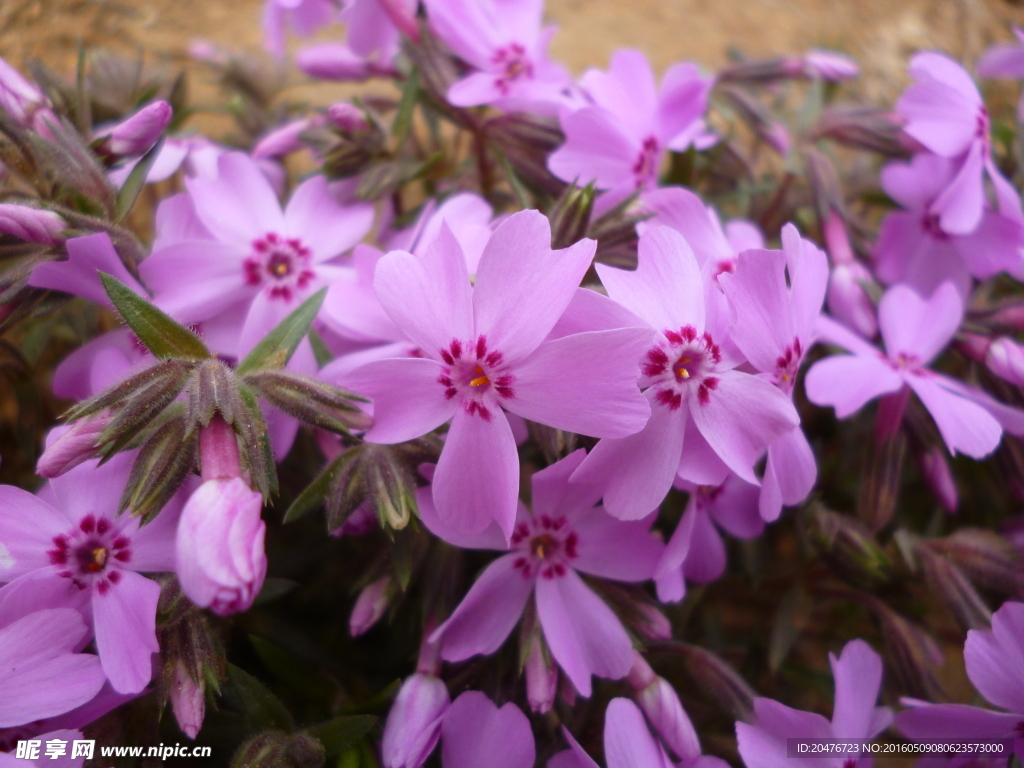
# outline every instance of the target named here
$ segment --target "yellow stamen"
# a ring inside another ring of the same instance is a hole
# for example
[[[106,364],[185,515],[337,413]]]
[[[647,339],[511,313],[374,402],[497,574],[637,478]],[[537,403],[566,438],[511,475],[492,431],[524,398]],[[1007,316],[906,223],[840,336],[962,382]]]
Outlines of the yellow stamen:
[[[684,368],[678,368],[677,371],[681,378],[686,379],[690,378],[690,373]]]
[[[486,375],[483,375],[483,369],[479,366],[477,366],[474,373],[482,375],[480,375],[470,381],[470,385],[475,387],[482,386],[486,384],[490,383]]]
[[[100,571],[104,567],[107,556],[107,550],[102,547],[97,547],[91,551],[92,558],[92,562],[87,564],[86,569],[91,572],[95,572]]]

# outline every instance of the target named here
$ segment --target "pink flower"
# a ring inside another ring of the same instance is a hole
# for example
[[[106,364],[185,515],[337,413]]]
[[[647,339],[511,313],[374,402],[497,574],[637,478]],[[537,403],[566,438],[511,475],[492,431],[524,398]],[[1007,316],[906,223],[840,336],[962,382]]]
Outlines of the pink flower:
[[[632,272],[596,265],[609,296],[657,333],[641,361],[641,383],[653,411],[645,429],[631,436],[599,441],[573,479],[602,485],[605,508],[620,519],[639,519],[659,506],[676,476],[701,484],[719,484],[731,470],[749,483],[760,484],[752,469],[767,447],[797,427],[799,418],[789,397],[768,381],[734,369],[742,360],[732,352],[727,332],[729,321],[725,300],[717,288],[707,288],[691,249],[679,234],[666,227],[649,228],[640,238],[638,269]]]
[[[89,629],[78,612],[70,608],[49,608],[30,613],[0,627],[0,728],[16,726],[62,714],[90,701],[99,691],[106,679],[97,656],[78,652],[89,641]]]
[[[946,346],[959,327],[964,309],[956,289],[951,283],[943,283],[927,301],[909,287],[897,285],[887,291],[879,304],[879,320],[885,353],[836,323],[822,320],[823,338],[848,350],[854,354],[829,357],[815,364],[808,372],[805,382],[808,399],[819,405],[834,407],[838,418],[846,418],[874,398],[910,387],[929,411],[951,453],[961,452],[974,458],[983,458],[995,449],[1003,435],[1000,423],[983,405],[968,397],[972,389],[926,367]]]
[[[1019,79],[1024,77],[1024,30],[1014,26],[1014,34],[1017,39],[1017,43],[996,45],[989,49],[981,56],[976,65],[976,70],[979,77],[984,78],[1008,78]],[[1018,105],[1018,120],[1024,113],[1024,93]]]
[[[467,691],[456,699],[446,713],[442,723],[442,767],[450,768],[533,768],[536,757],[536,747],[529,720],[515,704],[510,702],[499,708],[484,694],[478,691]]]
[[[158,100],[143,107],[136,112],[100,134],[95,150],[101,155],[116,159],[144,155],[157,141],[170,122],[174,111],[166,101]]]
[[[542,27],[543,1],[537,0],[425,0],[430,25],[440,39],[458,56],[476,70],[450,87],[446,98],[455,106],[466,107],[489,104],[508,109],[554,111],[556,105],[564,102],[573,84],[566,69],[548,59],[547,48],[556,29]]]
[[[936,206],[957,172],[956,164],[947,158],[929,154],[919,154],[908,163],[891,162],[882,169],[881,180],[884,191],[907,210],[887,214],[882,223],[875,249],[876,271],[879,278],[887,284],[901,282],[928,296],[942,283],[948,281],[956,286],[962,299],[966,300],[972,284],[971,276],[984,280],[1004,271],[1024,277],[1024,262],[1020,250],[1024,245],[1024,223],[1017,217],[985,207],[978,225],[967,234],[949,234],[940,226],[941,215]]]
[[[696,64],[679,63],[667,69],[658,88],[649,64],[643,54],[632,50],[620,50],[613,55],[608,73],[590,69],[581,80],[582,87],[592,100],[594,105],[561,114],[561,121],[567,142],[550,156],[548,166],[554,175],[568,182],[576,181],[581,185],[592,182],[600,189],[611,190],[603,197],[618,201],[637,190],[655,186],[665,150],[683,151],[692,146],[702,149],[715,142],[703,121],[712,79],[700,77]]]
[[[377,265],[374,283],[378,299],[391,319],[421,351],[424,357],[373,361],[342,378],[341,385],[372,399],[375,423],[365,436],[371,442],[398,443],[419,437],[452,419],[433,483],[433,500],[446,523],[462,530],[479,533],[494,519],[508,538],[514,525],[519,473],[515,440],[503,409],[546,425],[593,436],[624,436],[638,430],[647,418],[648,406],[635,387],[639,351],[649,344],[649,332],[635,328],[579,333],[555,339],[546,339],[573,296],[594,255],[595,243],[586,239],[563,251],[551,251],[548,220],[537,211],[523,211],[504,220],[487,243],[472,286],[462,250],[447,226],[424,257],[398,251],[387,254]]]
[[[7,111],[15,121],[23,127],[30,128],[45,136],[49,136],[50,132],[46,124],[49,121],[56,123],[57,119],[46,96],[27,80],[5,60],[0,57],[0,107]]]
[[[336,201],[324,176],[314,176],[297,188],[283,211],[270,184],[252,159],[241,153],[229,153],[219,158],[217,179],[195,178],[186,180],[196,217],[212,239],[181,240],[157,250],[139,266],[142,278],[154,292],[157,304],[175,318],[185,322],[207,321],[222,313],[245,316],[239,353],[244,354],[313,292],[347,272],[341,266],[325,263],[348,250],[368,232],[373,220],[373,206],[362,204],[346,206]]]
[[[787,738],[832,739],[871,739],[888,727],[892,721],[892,713],[887,707],[876,707],[883,671],[882,660],[865,641],[857,639],[846,644],[838,659],[831,653],[829,657],[835,684],[835,703],[831,722],[819,714],[792,709],[772,699],[758,698],[754,699],[755,725],[737,721],[736,730],[739,752],[747,768],[776,768],[787,763]],[[820,757],[816,764],[826,768],[844,768],[848,763],[845,757]],[[870,757],[866,763],[858,761],[858,765],[870,766]]]
[[[51,211],[20,204],[0,203],[0,233],[13,236],[26,241],[48,245],[59,245],[65,241],[63,231],[67,225],[59,215]]]
[[[650,520],[622,523],[594,506],[599,496],[595,489],[568,485],[568,478],[585,457],[582,449],[532,476],[533,513],[520,506],[509,553],[490,563],[447,621],[430,638],[441,643],[441,657],[451,662],[497,651],[519,620],[532,595],[544,637],[553,657],[581,695],[591,696],[591,675],[615,679],[623,677],[633,665],[632,643],[616,615],[582,580],[577,572],[628,583],[649,580],[663,547],[648,531]],[[420,493],[420,512],[425,525],[437,535],[461,547],[503,549],[502,535],[493,526],[482,534],[468,536],[448,530],[431,505],[426,493]]]
[[[1017,386],[1024,386],[1024,348],[1012,338],[1004,336],[992,341],[988,346],[984,357],[986,366],[999,377]]]
[[[174,570],[174,532],[181,506],[181,494],[175,497],[155,520],[141,529],[136,518],[117,514],[118,501],[134,459],[134,452],[120,453],[100,467],[96,461],[87,462],[51,481],[37,497],[12,486],[0,486],[0,504],[5,512],[0,518],[0,581],[11,582],[0,590],[0,615],[24,615],[28,610],[46,607],[73,607],[90,619],[104,673],[118,693],[137,693],[149,682],[152,673],[151,654],[159,651],[155,631],[156,609],[161,589],[157,583],[140,575],[144,572],[166,572]]]
[[[382,761],[385,768],[420,768],[436,747],[441,734],[442,720],[450,705],[450,698],[446,685],[438,676],[440,665],[437,646],[425,640],[422,644],[416,673],[404,682],[389,712],[385,726],[381,748]]]
[[[312,35],[320,28],[337,20],[339,3],[335,0],[266,0],[263,21],[264,45],[266,50],[279,58],[283,58],[285,52],[286,34],[289,27],[298,35],[305,37]]]

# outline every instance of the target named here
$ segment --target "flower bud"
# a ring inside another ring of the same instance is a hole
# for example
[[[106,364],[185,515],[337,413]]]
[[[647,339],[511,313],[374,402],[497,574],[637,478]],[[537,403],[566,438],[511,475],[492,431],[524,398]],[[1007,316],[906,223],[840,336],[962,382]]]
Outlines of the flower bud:
[[[767,109],[747,91],[740,87],[726,86],[721,89],[721,94],[731,105],[742,120],[766,143],[774,149],[781,155],[786,155],[791,147],[791,141],[787,130],[781,123],[774,119]]]
[[[267,567],[264,549],[265,525],[261,518],[262,495],[250,489],[238,476],[227,479],[208,479],[194,492],[185,505],[179,521],[176,545],[176,569],[183,591],[197,606],[209,608],[221,616],[247,610],[262,587]]]
[[[353,52],[346,44],[328,43],[308,47],[298,52],[295,59],[296,65],[303,73],[312,78],[339,81],[363,81],[375,76],[390,73],[390,70],[366,59]]]
[[[362,535],[378,528],[378,521],[372,507],[365,501],[339,526],[330,532],[331,536],[338,538],[347,535]]]
[[[890,157],[905,157],[911,154],[908,138],[901,130],[901,119],[897,114],[872,108],[841,106],[833,106],[824,110],[814,128],[810,138],[816,139],[829,138],[849,147],[877,152]]]
[[[634,666],[626,678],[635,691],[634,698],[650,724],[677,757],[685,763],[699,756],[701,752],[698,736],[674,689],[665,679],[655,675],[653,671],[640,654],[635,652]]]
[[[835,264],[830,274],[827,296],[828,310],[840,320],[868,339],[873,338],[877,332],[878,328],[874,305],[863,286],[873,282],[871,275],[860,262],[854,261],[846,264]]]
[[[290,122],[271,131],[256,143],[251,152],[252,156],[257,159],[276,158],[298,151],[306,146],[300,140],[300,134],[316,126],[316,120],[305,118]]]
[[[869,531],[856,519],[827,509],[819,503],[813,503],[807,508],[805,513],[809,535],[812,541],[839,574],[856,585],[870,588],[889,581],[891,569],[891,562]]]
[[[556,696],[558,685],[558,672],[552,660],[542,636],[539,632],[534,632],[531,641],[529,650],[524,668],[527,698],[532,711],[539,714],[543,714],[551,710]]]
[[[199,437],[200,447],[201,475],[204,480],[227,479],[241,476],[240,461],[236,432],[221,415],[217,414],[212,417],[207,425],[201,428]]]
[[[49,114],[49,104],[44,94],[24,78],[20,73],[0,57],[0,106],[5,110],[21,125],[25,127],[33,127],[35,113],[43,109]]]
[[[944,450],[937,447],[932,447],[919,455],[918,460],[921,473],[933,495],[948,512],[956,512],[959,505],[959,498],[956,484]]]
[[[194,740],[202,726],[205,714],[205,704],[204,685],[202,681],[194,682],[183,664],[179,659],[175,666],[170,695],[170,699],[173,711],[179,727],[189,738]]]
[[[328,119],[343,133],[350,136],[370,130],[370,125],[362,111],[351,103],[345,102],[340,102],[329,106],[328,111]]]
[[[388,608],[392,594],[390,574],[369,583],[360,593],[350,615],[349,625],[351,636],[356,637],[364,633],[374,626],[382,617]]]
[[[46,478],[55,478],[94,457],[99,447],[99,438],[113,418],[113,414],[109,410],[77,421],[48,443],[37,463],[36,472],[39,476]],[[57,429],[50,436],[56,435]]]
[[[928,591],[941,599],[960,625],[963,630],[988,628],[991,618],[991,612],[976,590],[960,569],[946,558],[932,551],[926,543],[921,543],[914,550],[922,567]]]
[[[568,186],[552,208],[549,217],[551,224],[551,247],[556,250],[569,247],[586,236],[594,201],[595,191],[593,183],[581,188],[573,184]]]
[[[50,245],[58,245],[66,241],[63,232],[66,225],[63,219],[54,212],[24,205],[0,203],[0,233],[13,236],[28,242]]]
[[[106,134],[100,138],[95,148],[99,155],[112,159],[118,159],[143,155],[154,146],[170,122],[173,110],[167,102],[159,100],[149,104],[115,126]]]
[[[418,672],[404,682],[390,710],[384,729],[381,753],[384,768],[419,768],[427,759],[438,743],[442,719],[450,704],[449,692],[444,682],[434,675]]]
[[[1013,530],[1004,530],[1004,535],[988,530],[973,528],[961,528],[948,537],[928,541],[928,545],[931,550],[939,553],[955,564],[973,582],[982,588],[1014,596],[1024,595],[1024,572],[1021,555],[1017,550],[1018,544]],[[1024,518],[1018,518],[1019,522],[1024,522]]]
[[[1001,378],[1017,386],[1024,386],[1024,347],[1007,336],[996,338],[989,346],[985,356],[985,364],[991,371]]]
[[[646,639],[652,641],[670,640],[673,634],[672,625],[663,612],[653,605],[638,603],[636,606],[638,617],[632,624],[631,628],[638,632]]]
[[[804,71],[809,75],[819,77],[824,81],[835,82],[855,77],[859,74],[858,64],[851,58],[833,51],[817,50],[812,50],[803,56]]]

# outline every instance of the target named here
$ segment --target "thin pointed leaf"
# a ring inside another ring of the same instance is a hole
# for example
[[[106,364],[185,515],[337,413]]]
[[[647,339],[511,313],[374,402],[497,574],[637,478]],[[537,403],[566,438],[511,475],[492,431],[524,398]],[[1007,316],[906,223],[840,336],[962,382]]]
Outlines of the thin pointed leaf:
[[[154,306],[115,278],[103,272],[98,272],[105,290],[119,313],[141,342],[158,358],[180,358],[197,360],[210,358],[211,354],[203,343],[196,335]]]
[[[370,715],[353,715],[340,717],[309,727],[305,732],[320,741],[328,755],[339,754],[347,748],[351,746],[368,733],[376,725],[377,719]]]
[[[273,454],[265,421],[256,394],[248,386],[239,383],[238,392],[244,413],[234,422],[240,438],[238,442],[243,466],[249,471],[252,483],[263,496],[265,500],[278,491],[278,485]]]
[[[260,370],[271,370],[283,368],[290,359],[296,348],[308,331],[321,306],[326,294],[326,287],[308,298],[269,333],[263,340],[258,343],[239,365],[236,370],[238,377]]]
[[[120,222],[129,212],[133,206],[141,190],[145,184],[149,174],[164,144],[164,140],[162,136],[157,142],[135,165],[117,194],[115,205],[116,221]]]
[[[419,92],[419,78],[418,69],[414,68],[404,83],[397,112],[392,129],[392,134],[396,139],[399,147],[403,144],[412,126],[413,115]]]
[[[283,517],[283,523],[290,523],[299,519],[323,504],[326,498],[331,491],[336,476],[353,462],[359,459],[361,451],[358,447],[346,451],[333,460],[299,495],[292,503]]]

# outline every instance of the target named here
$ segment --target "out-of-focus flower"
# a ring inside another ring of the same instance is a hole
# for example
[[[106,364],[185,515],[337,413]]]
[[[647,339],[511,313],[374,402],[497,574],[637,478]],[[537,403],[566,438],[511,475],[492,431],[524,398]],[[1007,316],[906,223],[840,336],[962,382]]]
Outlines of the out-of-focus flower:
[[[68,606],[90,614],[102,668],[116,692],[137,694],[152,678],[151,655],[159,650],[155,629],[159,585],[140,573],[174,571],[174,533],[182,503],[182,493],[177,494],[155,520],[140,529],[137,518],[117,515],[119,499],[131,469],[134,452],[119,453],[100,467],[96,461],[87,462],[52,480],[37,497],[12,486],[0,486],[4,513],[0,518],[0,536],[6,557],[0,558],[0,581],[11,582],[0,590],[0,615],[23,615],[30,608]]]
[[[896,726],[903,735],[910,739],[1014,739],[1016,756],[1024,757],[1024,664],[1024,603],[1008,602],[992,615],[991,630],[969,630],[964,648],[964,659],[968,676],[978,691],[988,702],[1004,711],[996,711],[960,704],[935,704],[905,697],[901,703],[908,708],[897,715]]]
[[[397,443],[419,437],[452,419],[433,483],[433,501],[449,526],[479,533],[495,519],[508,538],[513,532],[518,491],[518,459],[513,435],[503,409],[546,425],[591,436],[626,436],[641,428],[649,413],[647,404],[636,388],[636,356],[649,342],[649,332],[634,328],[594,331],[545,340],[571,300],[593,257],[595,242],[587,239],[559,252],[551,250],[548,220],[537,211],[524,211],[507,218],[492,235],[480,259],[475,284],[471,284],[463,251],[446,225],[424,257],[396,250],[379,260],[374,281],[377,296],[389,317],[422,352],[424,357],[373,361],[343,377],[340,385],[372,399],[375,423],[365,436],[370,442]],[[589,369],[586,378],[564,373],[582,365]]]
[[[830,209],[822,226],[825,242],[832,265],[827,292],[828,308],[833,315],[866,338],[874,338],[878,330],[875,307],[867,292],[868,288],[877,284],[868,269],[855,257],[846,229],[846,225],[840,213],[834,209]]]
[[[94,148],[98,154],[111,160],[117,160],[143,155],[154,146],[172,119],[173,110],[166,101],[158,100],[143,107],[135,113],[109,129],[101,132],[96,141]]]
[[[875,347],[836,323],[821,320],[822,339],[848,350],[854,354],[829,357],[815,364],[807,373],[805,384],[808,398],[816,404],[834,406],[838,418],[846,418],[874,398],[910,387],[929,411],[951,453],[961,452],[974,458],[981,458],[992,452],[1000,441],[1003,429],[999,421],[985,407],[964,395],[971,388],[925,367],[944,349],[958,329],[963,315],[963,306],[954,285],[944,282],[927,301],[909,287],[897,285],[887,291],[879,304],[879,322],[886,352],[882,353]]]
[[[976,65],[977,75],[982,78],[1008,78],[1017,79],[1024,78],[1024,31],[1015,26],[1013,32],[1017,39],[1016,43],[996,45],[986,51],[979,59]],[[1018,105],[1018,119],[1024,119],[1024,92]]]
[[[391,578],[390,574],[373,581],[361,590],[350,615],[349,623],[350,633],[353,637],[359,636],[369,630],[382,618],[390,603],[391,595]]]
[[[657,334],[641,361],[641,384],[653,412],[643,431],[624,438],[605,438],[597,444],[573,479],[602,486],[606,510],[623,520],[643,518],[660,504],[676,475],[696,483],[720,483],[730,469],[750,484],[760,484],[752,469],[767,447],[793,430],[800,421],[789,397],[767,380],[735,370],[742,357],[730,353],[728,329],[732,322],[723,296],[705,282],[691,249],[678,233],[664,226],[647,230],[640,238],[638,269],[630,272],[598,264],[596,268],[609,295]]]
[[[628,682],[634,690],[635,700],[654,730],[674,754],[686,764],[698,758],[701,752],[698,736],[676,692],[664,678],[657,676],[639,652],[634,652],[634,664],[628,676]]]
[[[811,50],[803,56],[802,61],[805,71],[808,75],[815,76],[827,81],[835,82],[856,77],[859,73],[859,66],[855,60],[848,56],[834,51],[822,50]]]
[[[582,696],[591,695],[591,676],[619,679],[628,673],[633,661],[632,644],[618,617],[582,580],[577,571],[617,581],[640,582],[650,578],[663,545],[649,533],[650,520],[621,523],[594,506],[600,496],[593,487],[570,486],[567,479],[585,457],[582,449],[532,476],[533,513],[521,506],[512,538],[512,551],[489,564],[448,620],[430,638],[441,643],[441,657],[452,662],[496,651],[517,624],[532,594],[543,635],[554,659]],[[460,547],[502,549],[502,535],[493,528],[475,536],[465,536],[447,529],[431,505],[426,493],[420,493],[420,513],[425,524],[436,534]]]
[[[9,203],[0,203],[0,234],[6,234],[30,242],[54,246],[62,244],[65,239],[63,232],[67,225],[59,215],[53,212],[25,205]]]
[[[266,0],[263,19],[264,44],[267,51],[280,58],[284,57],[287,32],[289,28],[297,35],[307,37],[313,34],[319,29],[337,20],[340,8],[340,0]]]
[[[316,127],[323,125],[325,121],[321,115],[292,121],[271,131],[263,136],[254,146],[251,154],[254,159],[262,159],[282,157],[304,148],[305,146],[300,139],[302,133]]]
[[[677,64],[667,70],[658,88],[646,57],[637,51],[621,50],[613,55],[608,73],[590,69],[580,82],[594,104],[562,115],[561,121],[567,142],[550,156],[548,166],[554,175],[568,182],[576,181],[580,185],[593,182],[598,189],[609,190],[600,200],[604,208],[638,190],[655,186],[665,150],[683,151],[692,146],[702,149],[714,143],[715,137],[708,132],[703,118],[713,80],[700,76],[696,65],[688,63]]]
[[[445,714],[442,724],[442,768],[478,768],[485,765],[489,768],[533,768],[536,757],[536,747],[529,720],[515,704],[510,702],[499,708],[484,694],[478,691],[467,691],[458,697]]]
[[[920,469],[925,481],[935,497],[948,512],[955,512],[959,505],[959,493],[947,458],[939,448],[933,446],[919,456]]]
[[[440,663],[437,646],[427,641],[422,644],[416,673],[404,681],[392,706],[385,725],[381,750],[382,760],[385,768],[419,768],[432,753],[440,738],[442,721],[450,705],[450,697],[445,683],[437,676],[440,671]]]
[[[747,768],[776,768],[787,763],[787,740],[791,738],[830,739],[871,739],[890,725],[894,716],[887,707],[876,707],[883,673],[882,660],[865,641],[859,639],[848,642],[838,658],[831,654],[829,658],[835,683],[835,702],[831,722],[819,714],[793,709],[772,699],[758,698],[754,700],[755,724],[736,722],[736,730],[739,752]],[[825,768],[841,768],[846,765],[846,757],[819,757],[818,762]],[[856,764],[870,766],[870,757],[867,763],[861,760]]]
[[[309,77],[326,80],[359,82],[376,76],[393,76],[398,73],[389,66],[365,59],[352,51],[348,45],[336,43],[326,43],[307,47],[298,53],[295,60],[297,68]]]
[[[987,367],[994,373],[1005,380],[1017,386],[1024,386],[1024,347],[1011,338],[1003,336],[993,340],[988,346],[984,355],[984,361]]]
[[[36,471],[39,476],[46,478],[54,478],[61,475],[95,456],[99,444],[98,440],[114,416],[108,411],[104,411],[94,416],[81,419],[75,422],[69,428],[55,430],[56,438],[49,441],[37,464]]]
[[[15,121],[24,127],[32,129],[44,136],[51,135],[46,124],[47,120],[57,123],[57,118],[53,113],[49,101],[41,91],[29,82],[5,60],[0,57],[0,106],[10,114]]]

